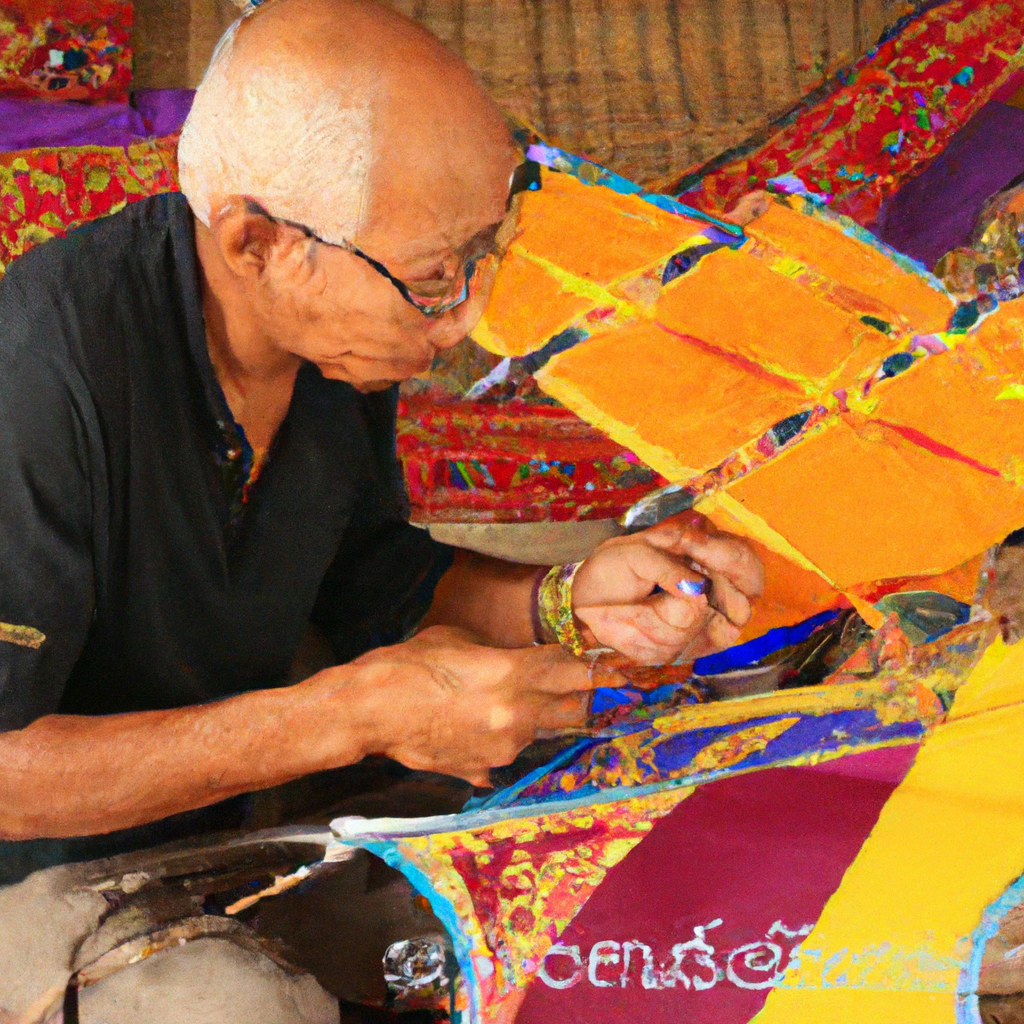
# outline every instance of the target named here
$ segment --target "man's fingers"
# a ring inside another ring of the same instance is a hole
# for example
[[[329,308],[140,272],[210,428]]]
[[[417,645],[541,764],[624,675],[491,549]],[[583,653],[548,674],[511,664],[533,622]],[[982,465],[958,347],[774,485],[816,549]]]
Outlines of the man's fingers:
[[[713,613],[706,627],[705,634],[709,643],[714,649],[719,650],[729,647],[735,644],[740,634],[741,630],[721,614]]]
[[[665,625],[681,633],[688,633],[702,624],[708,613],[708,599],[703,594],[692,596],[663,587],[663,592],[652,595],[644,602]],[[705,583],[709,582],[694,574],[696,580]]]
[[[637,601],[647,599],[655,585],[674,597],[684,599],[690,603],[692,619],[698,618],[706,606],[706,600],[702,593],[708,581],[679,555],[670,550],[663,549],[648,543],[634,543],[628,552],[628,565],[638,584]]]
[[[586,724],[589,714],[592,696],[589,691],[567,695],[547,702],[537,719],[537,731],[559,730],[582,727]]]
[[[747,596],[726,577],[720,573],[715,573],[710,576],[711,583],[708,599],[709,605],[733,624],[741,628],[749,622],[752,612],[750,601]]]
[[[650,537],[644,536],[650,544],[691,559],[712,575],[718,574],[726,578],[731,584],[749,597],[755,598],[762,595],[764,587],[764,571],[762,563],[751,546],[741,539],[729,534],[720,533],[712,534],[694,529],[681,529],[671,533],[656,533],[652,529]]]
[[[612,684],[594,679],[589,662],[576,657],[555,644],[534,647],[523,651],[524,669],[528,674],[528,686],[537,692],[545,694],[568,694],[591,690],[598,686]]]

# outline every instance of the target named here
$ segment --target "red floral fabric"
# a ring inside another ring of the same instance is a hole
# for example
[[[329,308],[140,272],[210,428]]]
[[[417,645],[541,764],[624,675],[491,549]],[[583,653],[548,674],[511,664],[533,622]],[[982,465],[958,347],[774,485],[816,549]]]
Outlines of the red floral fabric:
[[[710,210],[725,210],[749,190],[765,187],[771,177],[795,174],[810,191],[831,195],[833,208],[865,225],[875,220],[883,199],[920,172],[942,151],[959,128],[1024,71],[1024,0],[953,0],[929,9],[901,31],[869,53],[843,75],[843,84],[826,99],[804,109],[756,151],[741,156],[707,175],[696,192],[687,192],[686,200]]]
[[[114,213],[130,201],[177,188],[176,136],[137,143],[126,148],[110,147],[84,147],[30,150],[0,155],[0,275],[12,260],[37,244],[105,214]]]
[[[125,101],[132,77],[132,51],[129,43],[134,13],[129,0],[4,0],[0,7],[0,95],[51,100]]]

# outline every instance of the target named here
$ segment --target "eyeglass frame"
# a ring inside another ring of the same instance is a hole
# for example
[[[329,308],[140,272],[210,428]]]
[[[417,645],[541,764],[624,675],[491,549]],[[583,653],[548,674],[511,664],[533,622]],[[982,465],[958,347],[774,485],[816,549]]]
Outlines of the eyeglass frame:
[[[464,282],[457,298],[446,297],[435,303],[425,304],[417,300],[416,294],[408,285],[391,273],[384,264],[348,241],[336,242],[327,241],[306,225],[284,218],[276,217],[268,211],[255,199],[246,196],[245,201],[248,210],[271,221],[292,227],[302,232],[305,236],[325,245],[343,250],[363,260],[380,275],[388,280],[404,300],[425,316],[431,318],[438,317],[464,303],[469,297],[470,291],[469,286],[478,263],[487,256],[467,259],[460,267]],[[515,197],[525,191],[538,191],[541,187],[540,163],[526,157],[512,172],[506,206],[506,211],[510,212]]]

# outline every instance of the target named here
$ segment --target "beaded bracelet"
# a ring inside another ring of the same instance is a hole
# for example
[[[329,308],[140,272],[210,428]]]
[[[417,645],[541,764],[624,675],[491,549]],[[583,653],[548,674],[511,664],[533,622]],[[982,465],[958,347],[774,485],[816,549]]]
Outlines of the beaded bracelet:
[[[572,609],[572,583],[582,562],[553,566],[540,580],[537,588],[535,604],[538,641],[550,643],[556,642],[577,656],[582,656],[589,646],[578,626]]]

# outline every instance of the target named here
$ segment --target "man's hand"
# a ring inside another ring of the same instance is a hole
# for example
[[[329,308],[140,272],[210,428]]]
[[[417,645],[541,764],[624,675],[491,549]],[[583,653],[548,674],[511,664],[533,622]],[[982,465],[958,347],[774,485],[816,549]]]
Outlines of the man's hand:
[[[764,584],[764,568],[752,548],[739,537],[718,531],[703,515],[686,511],[642,532],[605,541],[578,570],[573,585],[573,609],[601,646],[614,649],[638,664],[667,664],[682,658],[690,660],[734,643],[751,615],[751,601],[762,595]],[[679,588],[706,580],[706,593],[692,595]]]
[[[481,787],[489,785],[488,768],[509,764],[543,730],[558,730],[585,724],[593,685],[588,665],[554,646],[503,650],[481,645],[467,632],[446,627],[431,627],[402,644],[369,652],[345,667],[356,672],[354,681],[345,687],[346,699],[354,697],[366,718],[369,735],[365,751],[386,755],[411,768],[455,775]]]

